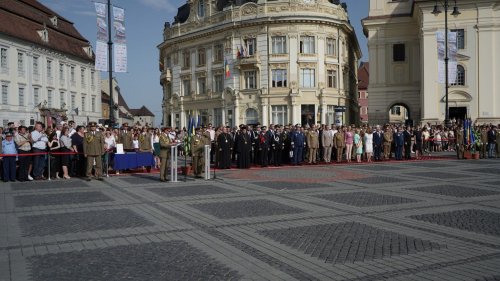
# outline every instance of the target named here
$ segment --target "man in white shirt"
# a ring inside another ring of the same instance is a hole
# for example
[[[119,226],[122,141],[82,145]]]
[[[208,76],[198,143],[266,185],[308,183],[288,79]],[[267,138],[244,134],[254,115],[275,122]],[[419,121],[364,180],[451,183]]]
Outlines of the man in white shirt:
[[[35,130],[31,134],[31,138],[33,142],[32,149],[33,153],[46,153],[48,139],[43,130],[43,125],[40,121],[35,124]],[[33,158],[33,177],[37,180],[44,180],[45,178],[43,174],[45,166],[45,154],[35,155]]]

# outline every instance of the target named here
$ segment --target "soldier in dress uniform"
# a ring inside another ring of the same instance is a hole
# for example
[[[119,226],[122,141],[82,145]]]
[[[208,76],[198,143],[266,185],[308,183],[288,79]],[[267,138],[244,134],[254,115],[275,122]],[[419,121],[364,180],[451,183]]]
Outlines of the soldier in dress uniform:
[[[308,163],[311,164],[317,164],[317,154],[319,146],[319,134],[317,130],[316,131],[316,126],[312,126],[309,130],[309,134],[308,132],[307,136],[308,154],[309,152],[308,159]]]
[[[464,144],[464,133],[463,129],[461,125],[459,125],[456,130],[455,134],[456,140],[456,144],[457,158],[459,159],[463,159],[464,157],[464,153],[465,149]]]
[[[123,123],[122,128],[118,136],[118,140],[117,143],[119,143],[123,144],[124,151],[132,151],[134,150],[133,145],[133,134],[132,130],[129,130],[129,128],[128,123]]]
[[[393,133],[390,128],[391,127],[387,127],[386,130],[386,131],[383,136],[383,145],[384,159],[387,160],[389,159],[391,154],[391,150],[393,139]]]
[[[95,161],[95,177],[99,180],[103,180],[102,175],[102,157],[105,152],[105,144],[104,137],[101,132],[96,131],[97,126],[96,122],[89,122],[89,131],[84,135],[83,148],[84,155],[87,160],[87,166],[86,173],[87,181],[90,181],[92,176],[92,171]]]
[[[191,140],[191,144],[192,162],[193,172],[195,177],[201,178],[201,174],[203,170],[204,166],[204,148],[206,141],[205,142],[206,137],[204,137],[201,131],[201,127],[200,129],[199,127],[195,129],[195,134]]]
[[[335,133],[334,138],[334,146],[336,150],[337,162],[337,163],[341,163],[342,161],[344,147],[346,146],[345,141],[345,136],[344,134],[345,128],[343,125],[340,129],[339,127],[337,133]]]
[[[160,181],[164,182],[167,178],[167,174],[168,160],[170,156],[170,148],[172,145],[171,141],[168,135],[169,133],[170,127],[166,127],[162,129],[162,132],[159,137],[160,151],[160,156],[159,154],[160,160]]]
[[[153,153],[152,136],[152,129],[143,128],[142,132],[139,136],[139,151],[145,153]],[[147,171],[150,172],[151,168],[151,166],[146,166]]]
[[[273,162],[272,163],[276,166],[281,166],[282,164],[283,153],[284,147],[284,140],[282,130],[280,126],[276,125],[274,133],[272,134],[271,145],[271,150],[272,156],[271,158]]]
[[[326,163],[330,163],[331,161],[332,150],[333,144],[333,140],[334,134],[332,128],[327,125],[325,125],[321,137],[322,141],[321,141],[323,148],[323,159]]]

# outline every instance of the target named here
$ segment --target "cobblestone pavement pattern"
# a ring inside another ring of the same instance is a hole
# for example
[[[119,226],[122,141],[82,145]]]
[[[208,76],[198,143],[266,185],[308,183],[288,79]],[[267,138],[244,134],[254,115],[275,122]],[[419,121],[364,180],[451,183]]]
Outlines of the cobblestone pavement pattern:
[[[104,182],[93,181],[88,183],[78,179],[22,183],[0,183],[0,281],[169,280],[500,280],[500,160],[472,160],[436,159],[423,161],[341,165],[325,165],[217,171],[217,180],[206,180],[180,177],[177,183],[160,183],[158,176],[149,174],[106,178]]]

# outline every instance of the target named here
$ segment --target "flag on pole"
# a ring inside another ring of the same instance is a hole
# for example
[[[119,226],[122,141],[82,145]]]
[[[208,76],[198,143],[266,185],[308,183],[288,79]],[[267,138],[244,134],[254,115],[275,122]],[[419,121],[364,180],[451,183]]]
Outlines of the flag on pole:
[[[229,78],[230,76],[230,70],[229,65],[227,59],[225,59],[224,62],[225,78]]]

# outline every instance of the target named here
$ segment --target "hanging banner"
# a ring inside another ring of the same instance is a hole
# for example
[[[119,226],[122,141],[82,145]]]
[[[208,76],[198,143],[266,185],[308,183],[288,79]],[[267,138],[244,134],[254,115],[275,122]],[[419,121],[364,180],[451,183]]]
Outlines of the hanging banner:
[[[456,83],[457,73],[457,41],[456,32],[448,32],[448,83],[452,84]],[[446,77],[445,68],[446,70],[445,63],[446,50],[445,41],[445,35],[444,31],[439,31],[436,33],[437,39],[438,63],[438,83],[443,84],[445,83],[445,75]]]
[[[108,71],[108,47],[106,43],[101,41],[96,41],[95,62],[95,69],[99,71]]]
[[[127,46],[124,44],[114,44],[114,71],[117,72],[127,72]]]
[[[115,30],[115,33],[114,42],[118,44],[125,44],[126,42],[126,38],[124,20],[125,17],[124,13],[124,9],[116,7],[113,7],[113,13],[114,21],[113,25]]]
[[[97,40],[106,41],[107,39],[107,33],[106,12],[106,5],[102,3],[97,3],[96,1],[95,6],[97,17]]]

